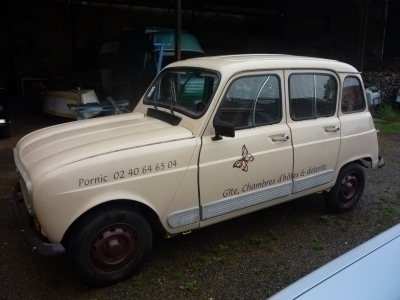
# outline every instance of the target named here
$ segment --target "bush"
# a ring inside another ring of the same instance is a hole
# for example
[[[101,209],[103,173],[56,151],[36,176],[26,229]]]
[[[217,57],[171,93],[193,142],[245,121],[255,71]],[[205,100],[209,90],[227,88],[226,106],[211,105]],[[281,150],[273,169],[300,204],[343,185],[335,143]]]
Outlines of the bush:
[[[383,120],[389,122],[400,122],[400,113],[391,107],[389,106],[383,106],[380,111],[379,113],[379,117]]]
[[[376,129],[377,129],[382,132],[391,133],[400,133],[400,112],[389,106],[383,106],[377,115],[377,117],[381,119],[386,122],[382,123],[380,122],[375,124]]]

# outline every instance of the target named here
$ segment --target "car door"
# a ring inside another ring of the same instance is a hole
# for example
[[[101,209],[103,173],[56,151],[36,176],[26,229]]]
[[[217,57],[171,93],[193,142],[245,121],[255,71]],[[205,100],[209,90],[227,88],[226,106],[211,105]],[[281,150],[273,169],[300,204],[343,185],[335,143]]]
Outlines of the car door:
[[[297,193],[323,185],[332,182],[338,158],[340,146],[340,121],[337,115],[337,104],[339,80],[337,76],[332,72],[324,71],[302,71],[289,71],[285,72],[287,84],[286,83],[289,109],[287,113],[288,123],[291,130],[293,149],[294,153],[293,184],[293,193]]]
[[[211,220],[210,223],[244,213],[243,209],[250,211],[268,205],[267,202],[289,195],[292,191],[292,182],[293,152],[290,137],[290,130],[286,123],[285,106],[282,95],[282,86],[283,71],[278,71],[255,74],[243,74],[236,76],[229,81],[209,126],[214,118],[233,124],[235,129],[235,137],[231,138],[213,139],[214,130],[205,130],[210,134],[204,134],[202,138],[202,146],[199,161],[199,192],[201,207],[201,220]]]

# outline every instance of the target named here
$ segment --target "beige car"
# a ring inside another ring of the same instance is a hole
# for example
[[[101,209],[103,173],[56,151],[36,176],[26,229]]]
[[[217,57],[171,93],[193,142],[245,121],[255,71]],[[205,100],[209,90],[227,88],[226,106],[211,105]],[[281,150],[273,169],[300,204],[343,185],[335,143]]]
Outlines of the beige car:
[[[280,55],[240,55],[233,56],[196,58],[171,64],[161,72],[149,87],[133,113],[97,118],[50,127],[32,133],[21,139],[14,150],[15,161],[20,175],[20,181],[15,190],[14,212],[35,251],[41,255],[56,256],[67,253],[73,267],[86,283],[93,285],[106,285],[128,278],[144,264],[152,248],[152,231],[157,230],[170,237],[323,190],[328,209],[339,213],[352,209],[360,199],[365,185],[364,167],[378,168],[385,164],[378,154],[377,133],[367,106],[361,76],[352,66],[332,60]],[[25,208],[29,217],[28,222],[24,217]]]

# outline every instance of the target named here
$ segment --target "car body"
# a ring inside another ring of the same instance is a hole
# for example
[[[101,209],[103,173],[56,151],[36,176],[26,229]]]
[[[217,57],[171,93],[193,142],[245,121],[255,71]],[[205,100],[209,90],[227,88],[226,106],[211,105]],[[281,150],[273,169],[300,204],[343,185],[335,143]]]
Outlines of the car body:
[[[25,231],[38,253],[49,255],[59,255],[69,252],[71,261],[88,260],[86,265],[77,262],[76,269],[89,284],[96,285],[109,284],[129,277],[143,264],[151,248],[151,228],[158,229],[167,237],[183,233],[323,190],[327,206],[334,212],[344,212],[353,208],[361,197],[365,185],[364,167],[378,168],[384,165],[383,158],[379,157],[377,134],[366,103],[363,85],[359,72],[349,65],[331,60],[281,55],[239,55],[232,56],[196,58],[173,63],[162,71],[152,83],[132,113],[63,124],[34,132],[21,139],[14,150],[14,157],[20,176],[20,182],[15,191],[14,212],[23,225],[22,208],[26,207],[37,230],[46,242],[35,240],[35,236]],[[106,249],[99,258],[87,249]],[[118,257],[118,268],[109,256]],[[106,245],[99,242],[107,235]],[[131,244],[132,239],[137,242],[138,248]]]
[[[400,288],[398,282],[400,275],[400,259],[398,258],[400,249],[400,223],[393,227],[337,258],[287,287],[270,298],[270,300],[309,299],[385,299],[400,299]]]

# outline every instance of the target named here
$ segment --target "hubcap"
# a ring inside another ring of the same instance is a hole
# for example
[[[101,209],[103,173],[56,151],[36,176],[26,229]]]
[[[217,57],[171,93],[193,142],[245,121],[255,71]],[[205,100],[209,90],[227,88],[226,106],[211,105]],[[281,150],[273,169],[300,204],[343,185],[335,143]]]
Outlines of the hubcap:
[[[140,248],[140,241],[138,232],[133,227],[126,224],[114,224],[99,231],[97,235],[92,239],[87,255],[88,253],[89,262],[93,270],[102,274],[109,274],[116,273],[132,264],[136,258]]]
[[[343,206],[347,205],[353,201],[357,196],[359,192],[360,186],[358,175],[355,171],[351,173],[347,174],[344,178],[340,186],[339,193],[339,201]]]

